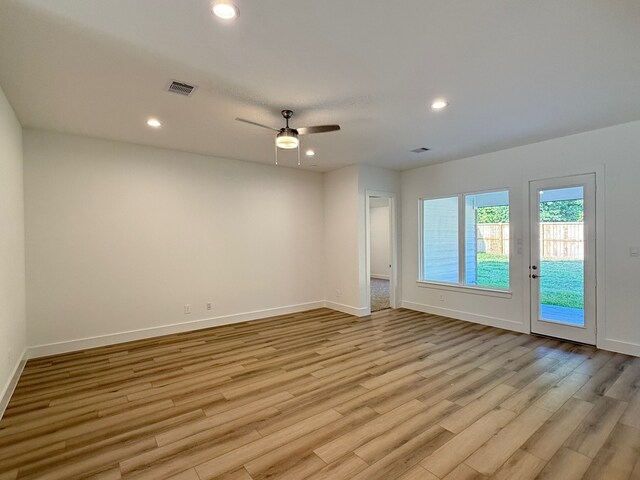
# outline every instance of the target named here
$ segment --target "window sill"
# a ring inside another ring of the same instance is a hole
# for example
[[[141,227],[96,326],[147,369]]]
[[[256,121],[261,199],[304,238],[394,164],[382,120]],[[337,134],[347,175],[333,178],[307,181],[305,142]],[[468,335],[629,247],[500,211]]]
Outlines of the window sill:
[[[417,283],[418,286],[424,288],[430,288],[471,294],[503,298],[512,298],[512,290],[500,290],[477,287],[466,286],[446,284],[419,280]]]

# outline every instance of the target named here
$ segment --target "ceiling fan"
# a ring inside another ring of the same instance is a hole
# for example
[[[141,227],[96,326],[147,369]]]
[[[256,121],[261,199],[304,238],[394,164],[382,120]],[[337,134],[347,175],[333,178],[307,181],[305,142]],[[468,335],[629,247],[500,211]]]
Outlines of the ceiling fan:
[[[289,125],[289,120],[293,115],[293,110],[282,110],[281,113],[286,123],[285,127],[278,129],[274,128],[252,121],[240,118],[235,120],[277,132],[275,140],[276,166],[278,163],[278,148],[289,150],[298,148],[298,165],[300,165],[300,142],[298,136],[303,135],[336,131],[340,130],[340,125],[326,125],[297,128],[291,128]]]

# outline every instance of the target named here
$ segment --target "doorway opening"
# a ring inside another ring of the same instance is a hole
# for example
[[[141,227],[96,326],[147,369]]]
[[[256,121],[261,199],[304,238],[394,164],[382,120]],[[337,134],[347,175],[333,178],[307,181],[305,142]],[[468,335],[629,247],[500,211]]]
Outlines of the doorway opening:
[[[369,250],[369,287],[370,309],[371,313],[384,310],[392,307],[392,198],[370,195],[369,200]]]

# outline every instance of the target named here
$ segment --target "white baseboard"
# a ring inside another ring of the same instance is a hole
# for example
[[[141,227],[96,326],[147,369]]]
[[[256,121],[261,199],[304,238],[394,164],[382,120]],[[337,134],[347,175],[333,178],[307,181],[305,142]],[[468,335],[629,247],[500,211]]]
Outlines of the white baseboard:
[[[25,349],[18,361],[10,377],[0,393],[0,420],[1,420],[8,405],[11,397],[17,385],[19,379],[26,364],[27,358],[27,350]]]
[[[351,306],[329,301],[325,301],[324,306],[331,309],[359,317],[366,316],[370,314],[370,309],[365,307],[361,308]]]
[[[325,307],[325,301],[316,301],[307,303],[267,309],[196,320],[180,323],[123,332],[35,346],[27,347],[26,358],[35,358],[121,343],[177,333],[254,320],[300,312],[317,308]]]
[[[0,420],[4,413],[28,359],[132,341],[165,335],[266,318],[273,316],[291,314],[324,307],[360,317],[370,315],[369,308],[360,308],[329,301],[312,302],[197,320],[188,322],[74,340],[30,347],[25,350],[16,365],[10,378],[0,392]],[[406,301],[402,301],[400,307],[425,313],[434,314],[504,329],[525,333],[529,333],[528,326],[514,321]],[[640,357],[640,344],[611,339],[605,339],[598,342],[597,348]]]
[[[527,325],[515,321],[477,314],[428,305],[407,301],[401,301],[401,307],[425,313],[433,314],[480,324],[508,330],[515,331],[522,333],[530,333]]]
[[[389,275],[379,274],[371,274],[370,277],[375,279],[390,280],[390,276]]]
[[[621,353],[638,357],[640,357],[640,344],[634,343],[611,339],[605,339],[597,341],[597,348],[612,351],[617,353]]]

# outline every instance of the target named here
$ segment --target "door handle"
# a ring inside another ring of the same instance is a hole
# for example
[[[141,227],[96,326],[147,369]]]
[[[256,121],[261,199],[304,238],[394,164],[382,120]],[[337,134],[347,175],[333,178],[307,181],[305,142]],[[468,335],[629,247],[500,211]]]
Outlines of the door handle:
[[[541,278],[541,276],[539,275],[533,274],[529,277],[536,279],[537,278]]]

